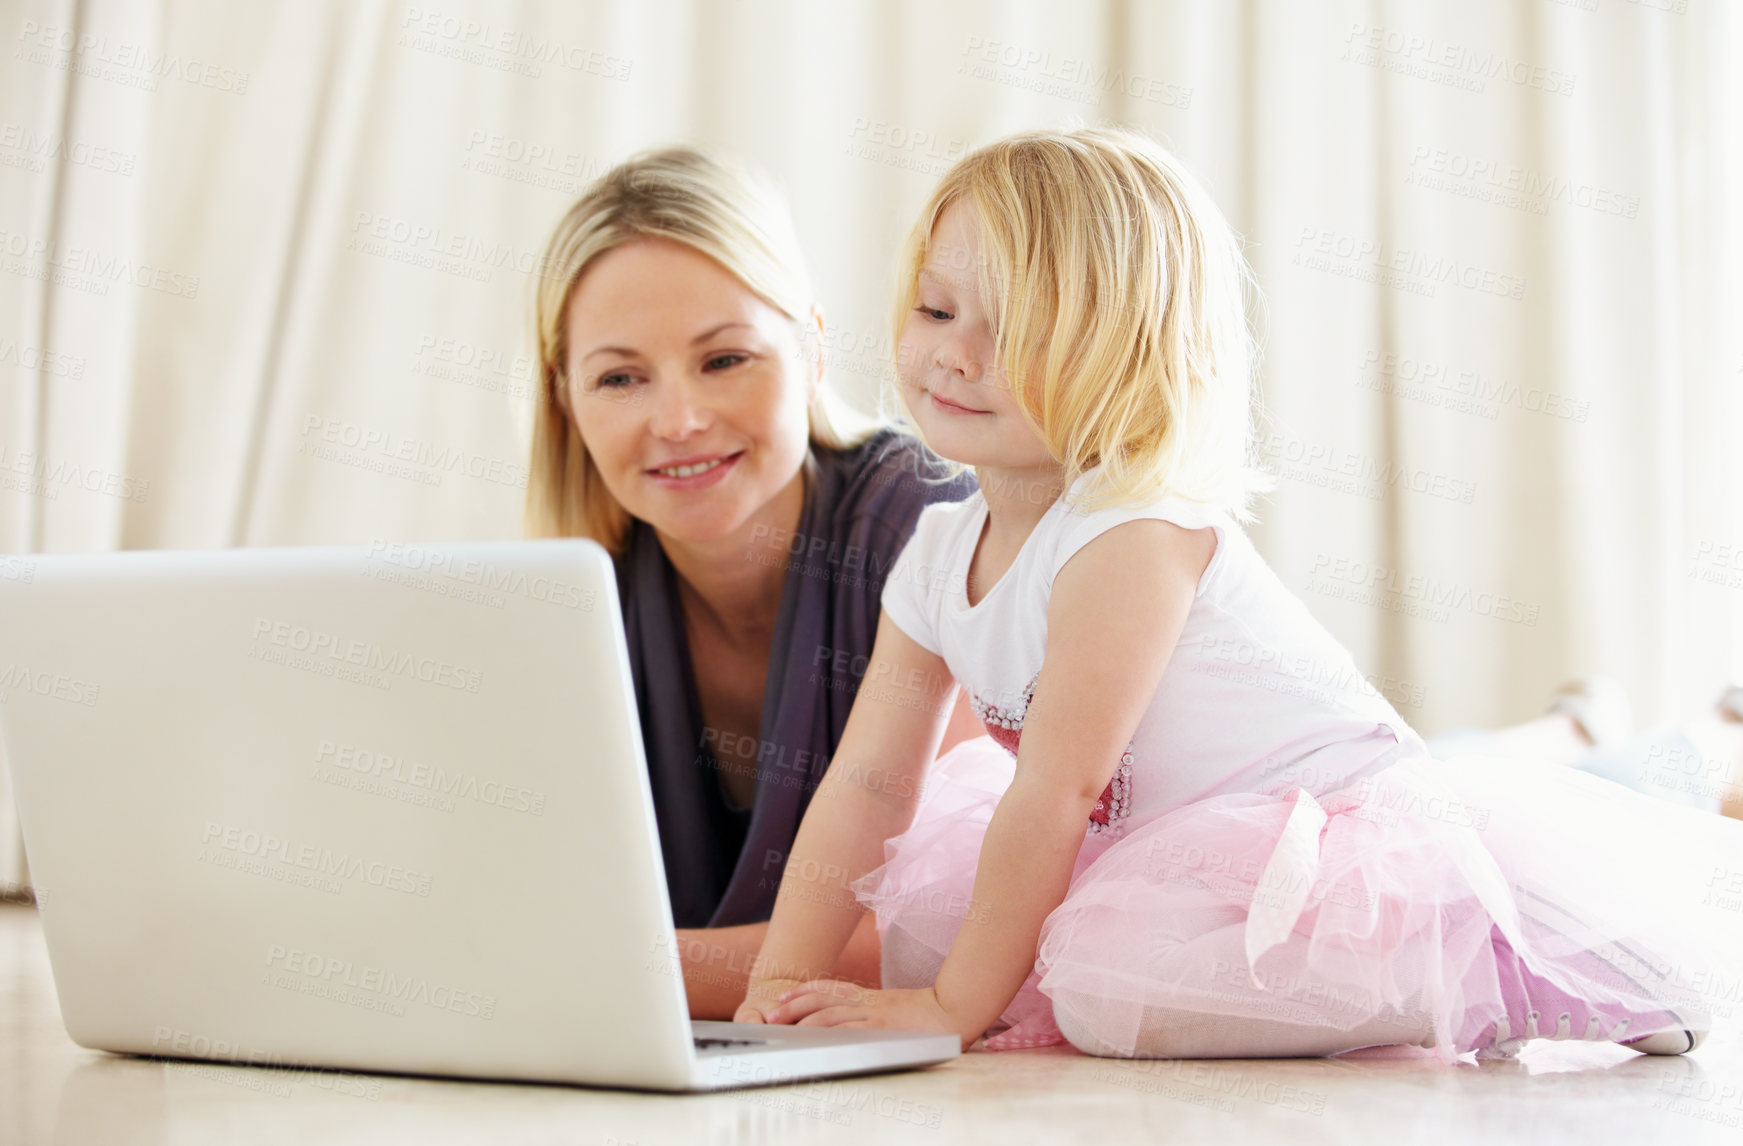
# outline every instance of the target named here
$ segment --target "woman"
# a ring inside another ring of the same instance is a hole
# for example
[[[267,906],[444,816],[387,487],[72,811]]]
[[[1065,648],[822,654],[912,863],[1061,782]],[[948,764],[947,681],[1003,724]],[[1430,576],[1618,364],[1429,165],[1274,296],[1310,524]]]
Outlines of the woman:
[[[974,479],[952,473],[911,437],[855,416],[831,394],[824,381],[823,328],[790,221],[776,196],[740,171],[689,148],[638,155],[601,178],[563,218],[548,245],[536,306],[543,389],[536,415],[527,504],[529,535],[591,537],[613,552],[667,878],[693,1016],[729,1019],[742,995],[801,816],[840,739],[876,631],[882,583],[927,502],[967,497]],[[872,986],[878,982],[877,937],[868,914],[836,973]],[[919,704],[953,704],[954,682],[903,682]],[[940,750],[982,730],[960,706]]]

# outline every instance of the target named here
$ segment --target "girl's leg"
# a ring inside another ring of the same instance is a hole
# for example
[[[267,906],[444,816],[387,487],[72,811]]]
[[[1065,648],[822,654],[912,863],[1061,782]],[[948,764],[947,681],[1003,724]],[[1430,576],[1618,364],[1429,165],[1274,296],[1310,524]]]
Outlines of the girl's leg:
[[[1231,920],[1176,946],[1162,963],[1175,1004],[1160,996],[1144,1006],[1051,991],[1055,1021],[1068,1041],[1083,1053],[1104,1057],[1189,1059],[1319,1057],[1375,1045],[1433,1045],[1432,1018],[1420,1009],[1380,1007],[1369,993],[1273,979],[1263,989],[1253,984],[1244,955],[1244,922]],[[1221,1013],[1231,1009],[1250,1013],[1237,1016]],[[1298,935],[1291,942],[1307,942]]]
[[[1651,1054],[1680,1054],[1694,1047],[1710,1023],[1698,1001],[1692,1010],[1659,997],[1669,992],[1648,959],[1634,961],[1597,951],[1546,952],[1566,943],[1554,923],[1522,918],[1522,927],[1546,947],[1542,957],[1595,991],[1566,990],[1528,965],[1488,917],[1468,901],[1442,908],[1446,931],[1418,934],[1399,944],[1375,978],[1392,977],[1400,986],[1414,977],[1416,995],[1393,1006],[1369,988],[1327,982],[1312,974],[1267,972],[1266,966],[1306,967],[1312,940],[1298,933],[1260,961],[1260,984],[1255,984],[1244,957],[1245,926],[1235,918],[1177,945],[1165,934],[1177,926],[1162,922],[1146,935],[1128,933],[1128,942],[1161,941],[1173,949],[1157,962],[1157,974],[1135,1003],[1130,985],[1108,976],[1109,997],[1049,989],[1054,1019],[1067,1041],[1085,1053],[1105,1057],[1184,1059],[1318,1057],[1383,1045],[1437,1046],[1434,1019],[1421,994],[1442,970],[1457,969],[1459,982],[1446,1001],[1463,1000],[1462,1009],[1446,1014],[1446,1052],[1509,1056],[1528,1038],[1614,1041]],[[1058,953],[1082,967],[1099,959],[1094,946],[1108,938],[1087,936],[1080,954]],[[1488,932],[1473,946],[1473,925]]]
[[[1323,1057],[1372,1046],[1393,1045],[1432,1046],[1433,1038],[1426,1018],[1416,1027],[1386,1019],[1374,1019],[1348,1031],[1156,1008],[1144,1010],[1137,1051],[1128,1057],[1106,1042],[1077,1012],[1060,1007],[1055,999],[1054,1017],[1069,1042],[1082,1053],[1103,1057],[1183,1059]]]
[[[938,940],[922,941],[915,933],[913,916],[899,916],[881,937],[874,928],[873,939],[881,944],[879,974],[882,987],[892,989],[915,989],[931,986],[936,980],[949,947],[940,952]],[[960,912],[955,919],[956,926],[947,931],[953,938],[962,921]]]

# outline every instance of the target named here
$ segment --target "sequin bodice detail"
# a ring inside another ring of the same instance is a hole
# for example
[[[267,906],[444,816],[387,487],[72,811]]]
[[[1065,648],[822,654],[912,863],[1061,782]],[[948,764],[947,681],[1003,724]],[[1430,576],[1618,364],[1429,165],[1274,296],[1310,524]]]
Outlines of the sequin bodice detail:
[[[1131,808],[1131,781],[1134,746],[1128,741],[1113,776],[1089,814],[1088,834],[1117,833]],[[989,736],[1015,758],[1018,754],[1022,729],[1028,706],[1039,674],[1027,683],[1020,700],[1015,705],[1001,706],[987,702],[971,693],[969,697],[971,707],[984,724]]]

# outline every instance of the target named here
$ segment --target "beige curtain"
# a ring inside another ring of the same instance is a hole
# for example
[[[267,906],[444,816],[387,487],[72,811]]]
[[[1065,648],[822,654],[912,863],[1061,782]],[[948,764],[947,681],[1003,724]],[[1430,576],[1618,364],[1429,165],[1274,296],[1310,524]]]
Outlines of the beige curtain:
[[[1119,121],[1157,133],[1207,182],[1249,246],[1263,298],[1265,455],[1280,481],[1253,533],[1277,570],[1424,732],[1528,718],[1561,679],[1600,670],[1621,676],[1648,720],[1685,717],[1737,665],[1743,597],[1738,338],[1739,11],[1711,0],[1443,0],[1434,3],[1152,2],[557,2],[275,3],[19,0],[0,20],[0,550],[13,553],[515,536],[528,414],[530,266],[549,227],[590,177],[639,148],[686,139],[720,148],[764,169],[787,187],[829,319],[836,380],[865,399],[890,371],[885,319],[893,249],[933,180],[965,148],[1019,128]],[[23,878],[4,788],[0,790],[0,881]],[[397,451],[468,459],[463,469],[387,464]]]

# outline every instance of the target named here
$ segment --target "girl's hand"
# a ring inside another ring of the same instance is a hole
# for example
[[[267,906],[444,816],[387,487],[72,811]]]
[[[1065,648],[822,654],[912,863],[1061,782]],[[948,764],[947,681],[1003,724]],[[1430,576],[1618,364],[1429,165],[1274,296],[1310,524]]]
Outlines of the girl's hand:
[[[772,1017],[779,1007],[780,997],[802,983],[799,979],[765,979],[752,981],[748,986],[746,995],[733,1017],[733,1021],[744,1023],[760,1023],[786,1021]]]
[[[966,1023],[945,1009],[933,988],[874,990],[838,980],[813,980],[796,985],[779,996],[779,1007],[769,1015],[770,1022],[811,1025],[959,1034],[964,1051],[984,1032],[965,1029]]]

